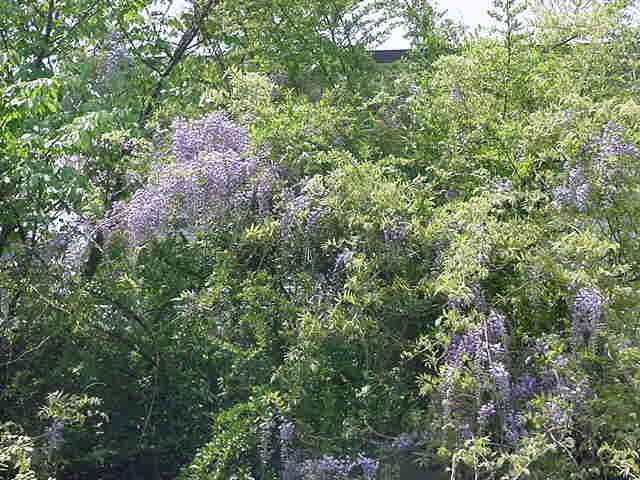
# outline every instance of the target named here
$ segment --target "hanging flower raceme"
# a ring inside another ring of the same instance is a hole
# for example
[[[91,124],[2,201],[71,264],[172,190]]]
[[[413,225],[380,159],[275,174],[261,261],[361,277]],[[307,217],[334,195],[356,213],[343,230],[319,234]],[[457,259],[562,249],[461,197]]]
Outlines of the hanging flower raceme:
[[[572,322],[572,335],[575,342],[579,344],[583,343],[587,344],[590,338],[598,329],[602,328],[604,320],[604,299],[600,291],[596,288],[581,288],[577,293],[574,301],[571,307],[570,314]]]
[[[582,147],[580,158],[569,170],[565,182],[553,191],[553,206],[557,208],[572,207],[583,213],[587,212],[591,203],[607,209],[613,205],[615,196],[619,193],[623,177],[631,173],[625,165],[626,160],[631,159],[635,161],[640,160],[640,150],[624,137],[625,129],[609,121],[603,128],[601,133],[593,137]]]
[[[139,245],[152,237],[160,237],[177,230],[187,232],[204,229],[214,223],[220,224],[226,220],[232,223],[249,214],[259,214],[264,215],[269,213],[274,186],[278,179],[277,169],[273,166],[261,164],[257,158],[245,154],[248,142],[245,129],[237,125],[219,111],[202,119],[189,122],[177,120],[174,141],[175,164],[158,168],[147,185],[135,193],[129,202],[116,204],[107,221],[108,227],[125,231],[132,245]]]
[[[102,65],[101,66],[101,74],[102,82],[107,83],[111,82],[116,75],[124,68],[132,65],[133,61],[125,42],[124,36],[120,32],[116,32],[111,35],[111,37],[108,48],[104,56]]]
[[[246,128],[233,122],[224,112],[219,111],[210,114],[201,119],[194,120],[190,122],[180,118],[176,120],[174,140],[174,153],[176,157],[177,163],[187,163],[195,160],[203,153],[217,152],[222,153],[233,152],[241,154],[247,151],[248,143]]]
[[[536,388],[536,382],[533,377],[525,376],[514,382],[509,367],[511,363],[509,353],[506,347],[507,334],[504,315],[490,306],[478,284],[474,284],[469,289],[472,295],[468,301],[454,298],[449,300],[448,307],[462,313],[472,309],[485,314],[485,319],[480,325],[461,334],[454,334],[445,355],[440,385],[443,413],[446,418],[455,424],[462,439],[467,439],[478,433],[496,432],[511,444],[516,443],[524,433],[524,417],[518,404],[532,396]]]
[[[307,478],[320,478],[329,480],[350,479],[376,480],[379,466],[378,460],[359,453],[355,459],[348,457],[336,457],[329,455],[325,455],[317,459],[304,461],[299,470]]]
[[[297,233],[307,238],[313,238],[318,230],[320,225],[320,221],[327,213],[326,208],[321,203],[322,193],[311,191],[306,191],[303,187],[303,191],[300,195],[294,196],[290,193],[286,203],[286,210],[281,221],[281,234],[284,239],[288,239],[293,232]]]

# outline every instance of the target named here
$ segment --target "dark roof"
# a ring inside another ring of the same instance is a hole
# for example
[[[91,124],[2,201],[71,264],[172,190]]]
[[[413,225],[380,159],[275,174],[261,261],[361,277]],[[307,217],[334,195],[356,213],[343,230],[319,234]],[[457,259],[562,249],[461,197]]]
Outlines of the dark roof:
[[[410,51],[406,49],[399,49],[397,50],[379,50],[371,51],[370,53],[376,63],[391,63],[399,60],[406,56]]]

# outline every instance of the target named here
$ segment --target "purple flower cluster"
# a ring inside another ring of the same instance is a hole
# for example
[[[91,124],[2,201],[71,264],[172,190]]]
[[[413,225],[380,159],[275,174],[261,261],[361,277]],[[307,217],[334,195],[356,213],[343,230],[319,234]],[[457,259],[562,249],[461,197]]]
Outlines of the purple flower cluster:
[[[338,457],[326,455],[314,460],[306,460],[299,470],[303,475],[314,477],[319,476],[324,479],[343,479],[361,477],[365,480],[376,480],[379,465],[379,461],[363,454],[359,453],[355,459],[348,457]]]
[[[478,410],[478,422],[481,424],[485,424],[489,422],[491,418],[495,416],[497,413],[496,405],[493,401],[489,401],[489,402],[482,405]]]
[[[624,159],[632,159],[636,161],[640,159],[640,152],[636,146],[624,140],[624,128],[610,122],[603,129],[602,133],[583,148],[584,153],[591,157],[596,184],[599,191],[603,207],[607,208],[613,205],[615,196],[622,184],[621,179],[629,171],[625,167]]]
[[[355,464],[361,468],[365,480],[375,480],[377,475],[379,464],[378,460],[368,457],[360,453],[357,458]]]
[[[571,410],[568,405],[563,405],[561,401],[557,399],[548,400],[545,405],[547,412],[549,424],[550,428],[567,428],[572,424],[571,414]]]
[[[504,429],[505,439],[509,445],[516,445],[520,439],[524,436],[525,432],[524,426],[526,419],[523,415],[518,413],[512,409],[507,412],[504,419]]]
[[[473,437],[477,433],[498,435],[501,441],[513,446],[518,444],[527,433],[527,412],[535,411],[542,404],[545,428],[556,431],[558,436],[569,435],[575,417],[586,412],[591,391],[587,380],[572,368],[571,359],[566,355],[555,356],[547,361],[538,378],[525,373],[513,381],[507,367],[511,362],[504,348],[505,329],[503,316],[496,311],[492,311],[482,326],[471,330],[462,335],[455,335],[446,354],[441,386],[445,414],[457,427],[458,438],[462,440]],[[581,289],[577,294],[573,314],[587,322],[594,322],[601,316],[603,301],[602,296],[597,289]],[[554,352],[545,341],[540,341],[534,352],[542,358],[549,357]],[[533,401],[534,397],[545,396],[545,402],[541,404]]]
[[[640,160],[640,150],[633,144],[624,138],[624,128],[610,122],[603,129],[601,134],[594,137],[582,147],[581,152],[582,157],[569,171],[568,176],[564,184],[556,188],[553,193],[553,205],[558,208],[566,206],[573,206],[583,213],[587,211],[589,201],[599,198],[601,207],[610,207],[613,203],[614,196],[620,185],[620,180],[625,170],[622,160],[630,158],[636,160]],[[590,165],[590,175],[587,179],[587,165]],[[595,195],[596,191],[599,195]]]
[[[486,338],[494,343],[498,342],[499,343],[503,342],[506,334],[505,321],[505,316],[501,313],[495,310],[491,310],[488,315],[485,324],[485,328],[487,333]]]
[[[315,466],[315,470],[320,473],[331,475],[338,478],[347,478],[349,475],[353,467],[353,463],[347,458],[342,458],[326,455],[316,461]]]
[[[477,374],[482,373],[482,377],[489,379],[484,382],[483,389],[488,390],[498,389],[498,391],[505,390],[509,375],[501,361],[506,351],[503,345],[504,329],[504,316],[492,311],[487,320],[480,328],[473,329],[462,335],[458,334],[454,335],[446,353],[446,367],[456,370],[462,369],[465,365],[473,370]]]
[[[498,397],[503,400],[508,398],[511,390],[510,379],[510,375],[505,366],[502,362],[497,361],[492,363],[487,370],[488,376],[491,382],[490,385]]]
[[[529,395],[525,390],[535,388],[535,380],[525,377],[521,381],[514,385],[507,367],[509,360],[506,348],[505,315],[491,308],[482,325],[463,334],[454,334],[445,356],[445,363],[440,388],[445,416],[458,422],[461,438],[465,439],[473,436],[474,426],[482,430],[500,426],[505,439],[519,439],[523,430],[521,424],[515,420],[520,417],[514,406],[514,402]],[[476,381],[474,391],[460,391],[460,378],[467,374]],[[493,422],[494,418],[500,421]]]
[[[604,299],[598,288],[581,288],[578,292],[572,305],[570,311],[570,316],[572,323],[572,336],[575,342],[580,343],[587,343],[589,339],[601,326],[604,316]]]
[[[511,180],[507,179],[503,180],[500,180],[496,181],[495,185],[496,189],[500,192],[508,192],[513,190],[513,184]]]
[[[625,129],[622,127],[610,121],[603,129],[602,134],[596,137],[582,149],[596,159],[617,158],[628,157],[636,159],[640,159],[640,150],[634,145],[624,139]]]
[[[102,70],[103,79],[108,80],[113,77],[124,63],[131,64],[132,61],[127,48],[124,43],[124,38],[122,34],[118,33],[114,33],[111,37],[110,46],[103,61]]]
[[[467,288],[470,293],[470,298],[454,297],[450,297],[447,304],[448,308],[463,312],[473,307],[480,312],[486,312],[488,309],[488,305],[479,283],[475,282],[468,286]]]
[[[220,154],[210,154],[196,162],[176,164],[160,171],[157,180],[149,183],[142,189],[136,192],[127,204],[121,203],[114,206],[111,216],[117,226],[126,231],[132,244],[139,245],[152,236],[162,236],[172,228],[190,229],[218,219],[233,210],[250,206],[253,196],[251,181],[257,167],[253,159],[245,159],[234,153],[228,153],[224,156]]]
[[[592,391],[586,378],[580,376],[574,367],[569,356],[562,354],[549,359],[548,364],[541,374],[540,390],[544,393],[547,399],[544,405],[544,424],[548,430],[557,430],[556,435],[560,436],[572,433],[568,430],[573,426],[573,419],[588,412],[588,400],[592,395]],[[548,356],[552,351],[544,350],[543,355]]]
[[[295,424],[289,420],[284,420],[279,427],[279,438],[282,443],[288,444],[292,441],[295,434]]]
[[[273,165],[267,165],[258,171],[255,180],[254,192],[255,206],[260,217],[265,217],[271,214],[273,205],[274,191],[275,187],[278,182],[280,177],[279,172],[277,167]]]
[[[400,245],[405,239],[411,228],[411,224],[404,222],[399,218],[395,218],[391,223],[383,229],[383,235],[385,243],[390,246],[396,247]]]
[[[64,432],[65,422],[60,419],[54,419],[50,426],[46,430],[45,434],[48,444],[48,449],[50,454],[60,449],[60,448],[64,442]]]
[[[579,211],[583,213],[587,211],[588,203],[592,190],[591,185],[587,180],[584,167],[582,163],[577,163],[569,172],[568,177],[564,185],[557,187],[553,193],[553,205],[557,208],[570,206],[574,207]]]
[[[291,421],[285,418],[281,422],[278,428],[280,448],[280,454],[282,465],[282,473],[283,478],[287,478],[293,475],[295,468],[295,462],[293,461],[292,448],[292,444],[295,434],[295,424]]]
[[[391,448],[394,450],[405,450],[413,447],[418,439],[418,435],[415,433],[411,433],[411,434],[403,432],[394,439],[391,443]]]
[[[264,468],[267,468],[271,461],[272,449],[272,435],[275,423],[274,418],[271,416],[258,425],[258,448],[261,462]]]
[[[455,87],[450,90],[449,95],[449,100],[453,102],[457,102],[463,100],[463,94],[462,90],[458,87]]]
[[[529,375],[525,375],[521,377],[515,382],[512,388],[511,394],[513,399],[528,399],[534,396],[536,392],[538,387],[538,383],[536,379]]]
[[[175,124],[174,153],[178,163],[187,163],[197,160],[198,155],[215,152],[221,153],[234,152],[239,155],[247,151],[248,143],[246,128],[232,121],[224,112],[218,111],[210,114],[201,119],[186,121],[182,119],[177,119]]]
[[[119,203],[114,206],[105,225],[110,229],[123,229],[128,235],[129,241],[135,245],[140,245],[151,237],[160,237],[175,229],[188,232],[229,218],[232,213],[255,211],[258,215],[266,215],[270,212],[274,186],[278,180],[277,170],[271,166],[261,166],[255,158],[241,154],[246,147],[247,140],[243,128],[235,125],[222,114],[216,113],[188,124],[178,122],[174,144],[177,162],[167,167],[157,169],[155,176],[145,187],[135,193],[128,203]]]
[[[446,200],[450,201],[455,199],[459,197],[460,196],[460,192],[454,188],[449,188],[444,192],[444,196]]]
[[[287,202],[286,211],[281,220],[281,234],[283,238],[288,238],[292,232],[297,231],[307,237],[311,237],[317,232],[320,225],[320,220],[326,215],[326,209],[319,204],[320,199],[317,195],[307,192],[294,197],[292,194]]]
[[[354,252],[347,248],[337,255],[335,263],[334,271],[338,271],[342,270],[346,268],[353,262],[354,256]]]

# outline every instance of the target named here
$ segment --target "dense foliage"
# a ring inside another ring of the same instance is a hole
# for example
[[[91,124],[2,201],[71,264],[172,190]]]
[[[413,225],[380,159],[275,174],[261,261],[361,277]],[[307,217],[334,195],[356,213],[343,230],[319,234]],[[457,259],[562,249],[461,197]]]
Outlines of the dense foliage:
[[[181,9],[166,0],[2,0],[0,8],[0,478],[35,479],[406,479],[432,477],[458,479],[640,479],[640,32],[633,2],[584,0],[493,1],[494,30],[471,34],[426,0],[363,1],[359,0],[191,0]],[[406,60],[389,66],[376,65],[367,53],[394,23],[405,23],[414,47]]]

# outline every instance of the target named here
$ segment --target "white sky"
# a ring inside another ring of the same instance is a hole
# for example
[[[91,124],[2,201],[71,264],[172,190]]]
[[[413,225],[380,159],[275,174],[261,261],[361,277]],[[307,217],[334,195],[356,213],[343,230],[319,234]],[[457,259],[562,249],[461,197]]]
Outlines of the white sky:
[[[491,0],[439,0],[436,5],[442,10],[447,10],[447,17],[459,21],[468,26],[472,30],[481,25],[486,26],[490,24],[492,20],[487,14],[487,12],[491,6]],[[379,47],[382,49],[400,49],[409,47],[409,41],[403,38],[404,32],[400,30],[394,32],[388,40]]]

